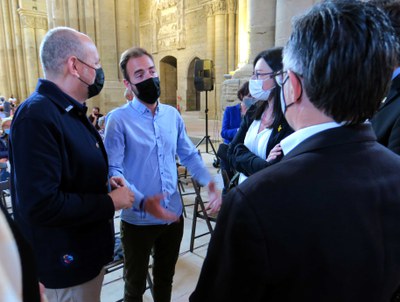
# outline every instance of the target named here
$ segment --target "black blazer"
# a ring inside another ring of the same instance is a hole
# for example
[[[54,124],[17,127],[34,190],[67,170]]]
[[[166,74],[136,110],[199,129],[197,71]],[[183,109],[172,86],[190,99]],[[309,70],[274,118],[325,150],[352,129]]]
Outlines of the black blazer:
[[[357,301],[388,302],[400,282],[400,157],[378,144],[370,124],[326,130],[307,139],[290,152],[278,163],[253,175],[237,187],[229,192],[224,200],[195,291],[190,298],[191,302],[256,301],[352,302]]]
[[[94,278],[99,274],[103,266],[112,260],[114,241],[113,223],[114,207],[112,200],[108,194],[108,165],[107,156],[100,136],[86,116],[86,109],[61,91],[54,83],[44,80],[39,80],[36,90],[28,99],[19,106],[13,119],[9,143],[11,170],[11,190],[15,219],[24,235],[32,245],[35,255],[40,280],[47,288],[63,288],[81,284]]]
[[[398,75],[392,82],[386,101],[382,103],[378,111],[371,120],[372,125],[377,137],[378,142],[392,150],[392,151],[400,155],[400,75]]]
[[[252,122],[253,122],[256,109],[256,105],[252,105],[249,109],[244,117],[239,129],[233,140],[229,145],[228,152],[228,158],[230,166],[235,170],[242,173],[247,176],[249,176],[281,160],[282,156],[279,157],[273,161],[268,162],[250,151],[244,144],[244,140],[247,132]],[[294,132],[287,122],[283,117],[282,123],[273,129],[267,145],[266,154],[267,157],[273,147],[274,147],[284,138]]]

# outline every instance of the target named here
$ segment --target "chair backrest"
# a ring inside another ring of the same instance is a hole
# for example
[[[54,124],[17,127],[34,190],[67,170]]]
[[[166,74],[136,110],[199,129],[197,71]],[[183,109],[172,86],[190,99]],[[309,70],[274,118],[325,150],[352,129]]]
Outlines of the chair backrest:
[[[229,186],[228,185],[229,190],[238,185],[239,178],[240,176],[240,172],[236,172],[232,178],[230,179]]]

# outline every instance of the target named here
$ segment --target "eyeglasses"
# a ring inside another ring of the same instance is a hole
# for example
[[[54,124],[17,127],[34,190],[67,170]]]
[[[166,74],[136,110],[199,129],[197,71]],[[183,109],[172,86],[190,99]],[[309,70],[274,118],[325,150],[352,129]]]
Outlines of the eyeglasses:
[[[284,84],[285,84],[289,77],[288,72],[286,71],[281,71],[275,74],[275,80],[278,85],[282,88]]]
[[[77,57],[76,58],[77,60],[88,67],[92,69],[96,70],[97,68],[90,65]]]
[[[253,71],[253,77],[258,80],[262,79],[263,80],[267,79],[272,78],[275,76],[275,72],[265,73],[255,71],[254,73]]]

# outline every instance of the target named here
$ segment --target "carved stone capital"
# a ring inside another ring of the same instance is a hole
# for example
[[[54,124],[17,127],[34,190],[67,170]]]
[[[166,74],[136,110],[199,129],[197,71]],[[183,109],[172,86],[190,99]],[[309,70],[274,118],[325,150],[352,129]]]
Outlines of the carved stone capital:
[[[204,5],[204,8],[206,12],[207,17],[209,17],[213,16],[217,14],[226,14],[228,9],[227,3],[226,0],[216,0],[212,2],[210,2]],[[236,0],[234,0],[234,1],[236,5]]]
[[[237,2],[239,1],[235,0],[228,0],[228,13],[233,14],[231,13],[236,14],[237,12],[237,7],[238,3]]]
[[[213,3],[208,3],[204,6],[206,13],[207,17],[210,17],[214,15],[214,7]]]
[[[223,14],[227,13],[227,5],[226,0],[218,0],[213,2],[213,6],[214,14]]]
[[[178,2],[178,0],[159,0],[159,2],[157,4],[157,9],[165,9],[171,7],[176,6]]]
[[[20,21],[23,28],[27,28],[40,29],[47,30],[48,28],[48,23],[47,14],[43,12],[36,11],[19,8],[18,10],[17,10],[20,17]]]

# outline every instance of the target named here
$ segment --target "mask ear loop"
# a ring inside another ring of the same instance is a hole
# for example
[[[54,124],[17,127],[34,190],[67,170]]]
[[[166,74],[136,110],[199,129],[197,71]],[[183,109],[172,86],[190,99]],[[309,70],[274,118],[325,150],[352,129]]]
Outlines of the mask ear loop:
[[[292,72],[296,77],[296,78],[299,82],[300,83],[301,91],[300,95],[297,99],[296,102],[297,102],[301,99],[303,92],[303,84],[300,78],[299,79],[299,75],[294,72]]]

